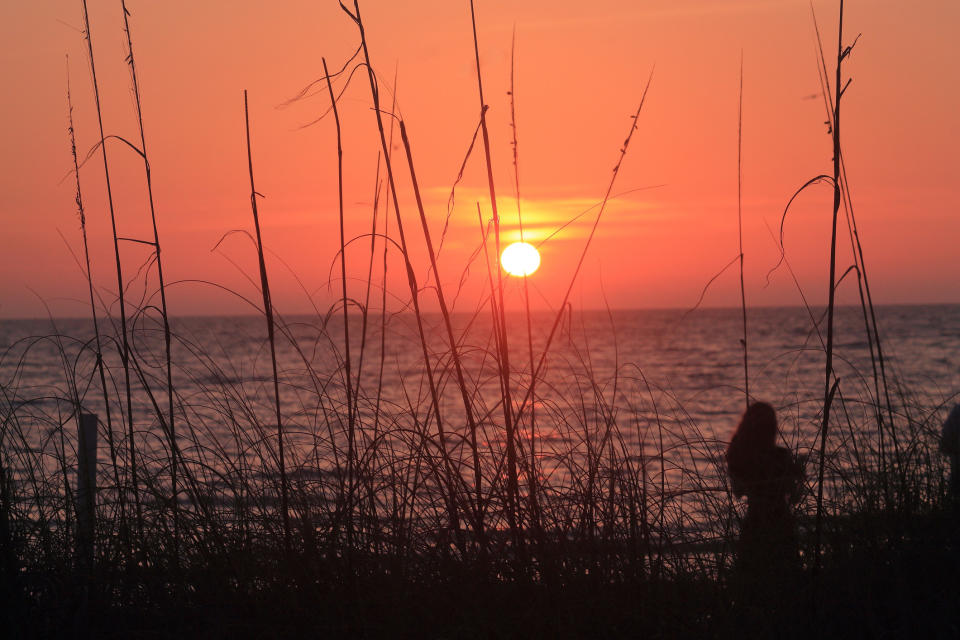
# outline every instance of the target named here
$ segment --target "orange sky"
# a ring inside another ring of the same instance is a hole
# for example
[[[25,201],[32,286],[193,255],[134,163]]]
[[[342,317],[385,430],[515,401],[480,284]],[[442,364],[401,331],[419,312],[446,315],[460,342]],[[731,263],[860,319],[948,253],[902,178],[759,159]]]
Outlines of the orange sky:
[[[610,203],[571,297],[577,307],[690,307],[708,281],[737,254],[737,92],[740,51],[744,55],[743,203],[747,298],[750,305],[800,304],[797,289],[785,268],[764,280],[780,253],[771,235],[790,196],[808,178],[831,171],[831,148],[817,74],[810,8],[806,0],[593,0],[478,0],[477,17],[495,171],[505,240],[517,235],[509,110],[510,42],[516,27],[516,85],[521,201],[527,237],[536,243],[602,198],[648,74],[655,64],[652,86],[614,192],[634,191]],[[280,105],[322,74],[321,56],[338,69],[359,44],[357,31],[335,1],[294,1],[278,9],[258,2],[129,2],[164,263],[172,314],[249,312],[239,298],[199,281],[210,281],[257,300],[257,257],[245,236],[232,234],[212,252],[220,237],[233,229],[252,230],[243,126],[243,89],[249,89],[255,170],[275,304],[281,312],[326,311],[339,294],[335,129],[331,117],[308,127],[329,105],[325,89],[283,109]],[[862,34],[845,69],[854,80],[843,101],[842,128],[844,151],[871,283],[877,302],[960,302],[957,268],[960,89],[956,86],[958,3],[847,2],[846,39]],[[82,253],[67,133],[65,54],[69,54],[79,149],[90,150],[98,136],[79,0],[4,4],[0,10],[3,97],[0,103],[0,207],[5,239],[0,257],[0,317],[87,314],[85,281],[70,252]],[[407,124],[435,244],[444,225],[447,198],[477,123],[478,105],[468,2],[367,0],[361,4],[373,61],[388,108],[396,71],[398,111]],[[466,269],[481,240],[476,206],[490,216],[480,141],[459,186],[440,260],[441,280],[450,298],[466,273],[457,309],[474,309],[487,281],[482,258]],[[365,74],[356,76],[341,99],[348,237],[369,233],[379,144]],[[119,2],[89,2],[106,133],[138,140]],[[787,257],[809,300],[825,302],[832,191],[821,185],[800,198],[785,224]],[[531,280],[535,308],[559,305],[594,218],[589,213],[541,245],[543,265]],[[106,301],[117,294],[101,158],[95,155],[80,171],[96,285]],[[132,152],[113,142],[109,148],[120,235],[148,239],[150,232],[141,162]],[[394,157],[405,225],[419,279],[427,281],[426,254],[400,144]],[[146,247],[127,243],[121,248],[132,301],[155,294],[155,280],[136,275]],[[347,249],[350,295],[362,299],[370,255],[366,238]],[[739,304],[738,277],[733,268],[715,282],[703,302],[711,307]],[[836,47],[836,2],[815,2],[829,61]],[[409,297],[400,261],[392,255],[387,282],[394,309]],[[844,225],[838,273],[852,261]],[[856,302],[854,286],[841,287],[840,302]],[[514,281],[507,298],[518,306],[521,291]]]

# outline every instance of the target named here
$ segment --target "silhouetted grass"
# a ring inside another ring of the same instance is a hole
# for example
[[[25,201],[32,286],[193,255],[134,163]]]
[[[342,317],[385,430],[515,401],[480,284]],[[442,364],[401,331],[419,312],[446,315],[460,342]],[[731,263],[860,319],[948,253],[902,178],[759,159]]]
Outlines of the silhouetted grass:
[[[348,295],[341,200],[341,307],[307,320],[289,321],[272,306],[260,233],[248,124],[247,143],[262,309],[267,335],[242,340],[252,351],[231,355],[214,340],[194,336],[168,319],[162,282],[137,305],[126,300],[117,253],[119,328],[105,322],[112,305],[91,298],[93,329],[88,337],[51,334],[19,339],[0,355],[0,534],[5,626],[15,636],[272,636],[309,635],[477,637],[636,636],[670,637],[827,635],[944,634],[960,601],[957,589],[941,589],[959,570],[955,515],[947,506],[937,439],[941,406],[928,406],[887,375],[868,292],[862,299],[873,372],[838,380],[833,369],[833,267],[825,342],[811,310],[811,330],[828,360],[824,403],[786,391],[779,408],[786,442],[816,470],[798,507],[803,559],[799,573],[753,585],[733,568],[741,508],[727,487],[723,442],[686,412],[679,398],[647,377],[642,363],[620,361],[612,315],[613,364],[596,365],[588,333],[567,302],[590,239],[555,315],[541,326],[525,308],[526,345],[509,344],[501,274],[493,275],[487,243],[490,230],[499,255],[499,222],[479,66],[480,120],[490,192],[491,225],[479,217],[490,288],[485,302],[473,312],[456,314],[447,302],[415,174],[412,144],[402,120],[399,128],[436,287],[419,284],[411,262],[374,69],[356,0],[349,14],[359,31],[387,180],[383,232],[377,230],[379,197],[375,198],[365,302],[360,306]],[[94,566],[86,571],[76,558],[76,423],[81,412],[98,412],[110,458],[98,467]],[[377,237],[384,243],[383,284],[389,250],[398,251],[406,266],[412,312],[392,315],[370,309]],[[841,203],[852,216],[835,123],[834,230]],[[607,203],[641,113],[648,81],[602,200]],[[801,415],[819,415],[820,440],[800,446]],[[53,354],[61,372],[37,384],[30,365]],[[388,345],[414,344],[416,366],[388,359]],[[422,313],[420,299],[434,290],[440,315]],[[334,79],[324,68],[341,151]],[[389,237],[386,210],[393,206],[397,240]],[[163,302],[159,319],[149,313],[157,292]],[[136,527],[129,527],[126,504],[136,504]],[[744,395],[748,381],[744,299]],[[359,346],[350,343],[351,324],[361,326]],[[258,370],[268,349],[271,375]],[[857,239],[857,274],[866,273]],[[398,388],[384,389],[385,376],[399,380]],[[114,434],[113,415],[121,416],[121,434]],[[886,434],[896,449],[892,465]]]

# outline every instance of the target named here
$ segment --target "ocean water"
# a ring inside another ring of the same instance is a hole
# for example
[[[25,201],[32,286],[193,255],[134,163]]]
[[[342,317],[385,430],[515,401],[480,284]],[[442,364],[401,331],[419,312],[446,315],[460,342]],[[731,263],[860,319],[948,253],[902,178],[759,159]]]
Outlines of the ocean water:
[[[500,363],[489,310],[453,316],[453,328],[464,381],[461,386],[442,317],[430,313],[423,318],[427,356],[413,315],[350,317],[349,371],[342,316],[280,318],[276,343],[281,418],[288,467],[305,488],[315,481],[321,494],[341,476],[349,450],[367,472],[392,482],[423,472],[415,452],[445,451],[454,474],[471,484],[477,459],[488,482],[503,482],[507,417],[516,428],[521,469],[535,473],[541,490],[559,495],[584,490],[581,483],[607,460],[627,460],[667,494],[725,492],[722,454],[745,405],[743,331],[740,309],[705,309],[689,312],[666,310],[568,312],[560,317],[546,350],[556,316],[545,312],[509,315],[504,335],[509,347],[509,368]],[[4,462],[21,478],[30,473],[55,475],[76,449],[75,407],[100,416],[99,459],[126,458],[125,436],[131,429],[142,468],[161,474],[170,462],[169,410],[162,328],[155,318],[144,315],[129,323],[131,413],[128,409],[118,322],[101,320],[99,339],[105,370],[107,402],[96,365],[97,342],[90,319],[0,321],[0,375]],[[838,389],[826,448],[833,476],[880,465],[877,405],[895,420],[888,438],[934,450],[940,424],[960,392],[960,305],[880,306],[876,310],[883,356],[882,372],[868,339],[860,307],[839,307],[835,321],[835,371]],[[194,465],[209,490],[230,496],[239,475],[275,475],[277,418],[270,350],[263,317],[177,318],[172,323],[173,428],[186,465]],[[749,395],[775,405],[780,421],[782,442],[802,456],[817,456],[825,383],[825,319],[823,309],[761,308],[747,311]],[[439,402],[434,408],[431,379]],[[506,390],[503,369],[510,371]]]

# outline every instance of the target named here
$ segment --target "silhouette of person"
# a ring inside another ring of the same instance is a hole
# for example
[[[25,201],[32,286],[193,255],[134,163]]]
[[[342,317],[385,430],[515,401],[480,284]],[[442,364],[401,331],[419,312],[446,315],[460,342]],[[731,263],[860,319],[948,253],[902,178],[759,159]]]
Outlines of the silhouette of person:
[[[763,402],[755,402],[748,407],[735,432],[726,453],[726,458],[732,491],[737,497],[747,497],[747,511],[742,523],[737,555],[737,563],[741,571],[755,575],[775,573],[797,567],[799,559],[797,533],[791,506],[799,497],[804,475],[802,463],[788,449],[776,445],[778,430],[776,415],[772,406]]]
[[[952,409],[942,427],[940,450],[949,457],[951,469],[950,479],[948,487],[950,495],[955,502],[960,500],[960,404],[956,404]]]

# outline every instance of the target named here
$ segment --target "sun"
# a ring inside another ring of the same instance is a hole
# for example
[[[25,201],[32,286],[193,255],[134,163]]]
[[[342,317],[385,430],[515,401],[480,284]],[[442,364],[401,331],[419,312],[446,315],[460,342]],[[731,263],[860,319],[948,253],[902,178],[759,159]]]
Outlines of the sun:
[[[536,248],[529,244],[524,242],[515,242],[504,249],[501,256],[501,263],[504,269],[510,274],[514,276],[527,276],[535,272],[540,265],[541,260],[540,255]]]

